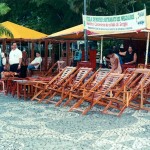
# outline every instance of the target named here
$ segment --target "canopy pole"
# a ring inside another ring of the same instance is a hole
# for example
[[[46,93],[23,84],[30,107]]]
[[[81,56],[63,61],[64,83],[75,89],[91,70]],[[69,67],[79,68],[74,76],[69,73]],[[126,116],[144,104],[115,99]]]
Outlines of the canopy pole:
[[[42,49],[41,45],[41,41],[39,41],[38,44],[38,50],[40,53],[41,58],[42,57],[41,54],[41,47]],[[42,69],[42,62],[40,65],[40,73]]]
[[[0,67],[2,67],[2,56],[1,56],[2,51],[1,51],[1,47],[0,47]],[[0,71],[1,71],[1,68]],[[0,72],[0,73],[2,73]],[[1,74],[0,75],[1,76]]]
[[[45,57],[44,55],[45,59],[45,63],[44,68],[46,71],[48,68],[48,41],[46,40],[43,41],[45,45],[44,49],[45,47]],[[43,46],[44,46],[44,45],[43,44]]]
[[[85,56],[85,61],[88,61],[88,44],[87,39],[88,41],[87,36],[87,31],[88,30],[84,29],[84,42]],[[86,15],[86,0],[84,0],[84,15]]]
[[[30,48],[30,44],[28,40],[28,52],[27,53],[28,57],[28,61],[29,63],[31,58],[31,54],[30,51],[31,53]]]
[[[61,51],[60,53],[61,49],[61,44],[59,42],[59,61],[60,59],[60,55]]]
[[[19,43],[20,45],[20,51],[21,49],[21,45],[22,47],[21,43],[21,39]]]
[[[101,36],[101,53],[100,57],[101,55],[100,60],[100,65],[102,65],[103,59],[103,36]]]
[[[63,60],[63,43],[61,41],[61,60]]]
[[[73,43],[72,41],[71,50],[72,56],[72,60],[71,61],[73,65],[73,60],[74,56],[73,51]]]
[[[147,43],[146,48],[146,52],[145,65],[149,64],[148,63],[148,57],[149,49],[149,45],[150,33],[148,31],[147,38]]]

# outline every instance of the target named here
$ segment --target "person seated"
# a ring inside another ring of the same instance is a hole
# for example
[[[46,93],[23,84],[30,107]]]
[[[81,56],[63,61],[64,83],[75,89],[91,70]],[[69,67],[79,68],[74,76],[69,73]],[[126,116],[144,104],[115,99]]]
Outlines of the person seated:
[[[36,52],[36,58],[29,64],[27,68],[28,70],[32,70],[37,69],[40,65],[42,61],[42,60],[41,56],[39,52]]]
[[[116,73],[122,73],[122,70],[120,62],[119,57],[118,55],[114,53],[112,49],[107,49],[106,52],[106,56],[110,59],[107,59],[105,60],[110,62],[110,66],[113,72]]]
[[[130,46],[129,45],[128,51],[123,52],[119,52],[120,55],[123,56],[124,56],[124,64],[133,65],[134,64],[135,65],[137,61],[137,55],[135,51],[132,50],[134,49]]]

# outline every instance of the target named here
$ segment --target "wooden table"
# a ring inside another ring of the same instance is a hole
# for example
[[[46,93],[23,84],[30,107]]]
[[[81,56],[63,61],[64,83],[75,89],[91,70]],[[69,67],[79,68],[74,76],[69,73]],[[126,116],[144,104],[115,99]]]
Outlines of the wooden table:
[[[3,82],[4,80],[5,85],[6,95],[9,93],[13,95],[14,96],[17,88],[16,83],[12,80],[20,80],[20,78],[16,77],[6,77],[1,79]]]
[[[34,94],[34,86],[33,86],[35,83],[31,81],[25,80],[19,80],[21,81],[16,81],[17,83],[17,96],[19,100],[22,95],[24,98],[25,101],[26,99],[27,98],[31,98]]]

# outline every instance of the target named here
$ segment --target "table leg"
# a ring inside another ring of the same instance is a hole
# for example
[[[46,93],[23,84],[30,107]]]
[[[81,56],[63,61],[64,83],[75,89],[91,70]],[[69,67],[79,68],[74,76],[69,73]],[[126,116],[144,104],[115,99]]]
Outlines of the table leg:
[[[17,84],[17,98],[20,99],[20,89],[18,81]]]
[[[26,100],[27,94],[25,93],[27,93],[26,89],[26,85],[24,83],[23,89],[24,87],[24,100]]]

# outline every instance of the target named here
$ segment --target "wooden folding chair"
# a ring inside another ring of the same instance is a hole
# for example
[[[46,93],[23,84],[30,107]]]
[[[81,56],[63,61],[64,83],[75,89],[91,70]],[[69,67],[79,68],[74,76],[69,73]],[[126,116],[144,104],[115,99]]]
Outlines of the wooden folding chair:
[[[124,84],[128,81],[130,77],[136,69],[137,68],[128,68],[123,72],[124,76],[123,78],[115,87],[115,89],[112,89],[111,93],[112,91],[115,92],[119,91],[123,88],[121,87],[124,86]]]
[[[60,86],[62,86],[69,77],[70,79],[71,74],[73,74],[76,69],[76,67],[67,67],[65,68],[57,75],[48,82],[38,81],[34,81],[38,84],[34,85],[35,89],[35,93],[36,93],[32,98],[31,100],[38,100],[40,102],[50,94],[50,89],[49,89],[50,87],[54,88]]]
[[[110,69],[103,69],[101,68],[97,70],[84,84],[76,89],[77,90],[70,90],[69,97],[69,101],[68,99],[69,103],[72,99],[79,99],[83,97],[85,95],[86,95],[89,90],[93,90],[97,88],[102,82],[103,84],[103,82],[109,73],[111,73]]]
[[[149,93],[144,93],[150,85],[150,69],[143,69],[142,74],[143,75],[140,80],[139,83],[136,83],[136,86],[129,91],[127,91],[128,96],[127,99],[127,106],[132,106],[136,108],[150,111],[150,108],[145,107],[144,104],[150,103],[148,102],[147,101],[148,96],[146,95]],[[141,72],[141,70],[138,71]]]
[[[95,91],[90,90],[87,94],[82,97],[78,102],[74,104],[70,110],[74,110],[73,109],[77,110],[77,109],[84,101],[88,101],[90,103],[89,107],[88,107],[84,110],[82,112],[83,116],[84,115],[97,104],[104,106],[108,105],[106,104],[108,103],[104,103],[106,102],[102,100],[105,96],[111,94],[110,92],[112,88],[114,88],[124,76],[124,74],[122,74],[110,73],[106,78],[104,82],[98,87],[96,87],[98,88],[93,90]],[[81,111],[80,109],[79,111]]]
[[[130,74],[134,72],[137,68],[126,68],[128,69],[124,70],[123,74]]]
[[[61,72],[66,66],[66,62],[64,61],[57,61],[56,63],[52,65],[52,66],[44,75],[44,77],[51,76],[54,74],[56,75],[57,72]]]
[[[88,81],[84,84],[83,85],[82,87],[81,85],[81,89],[86,91],[87,90],[93,89],[94,91],[94,87],[95,89],[97,85],[98,87],[98,85],[100,82],[100,81],[104,80],[109,73],[111,73],[111,70],[109,69],[103,69],[101,68],[97,70],[91,77],[91,78],[88,79],[90,80],[86,80]]]
[[[146,88],[144,88],[144,98],[145,96],[147,100],[148,99],[150,98],[150,83],[149,86],[148,84]],[[148,82],[150,78],[149,78],[145,81]],[[150,103],[150,102],[146,101],[148,102],[149,105]]]
[[[115,115],[120,116],[121,116],[124,111],[127,107],[131,107],[137,109],[141,108],[144,109],[143,107],[143,103],[144,103],[146,99],[144,99],[144,89],[150,84],[149,75],[150,74],[148,69],[136,69],[132,75],[130,77],[124,84],[120,89],[114,96],[105,98],[110,100],[107,106],[104,108],[103,113],[104,113],[108,114],[108,111],[107,110],[113,106],[120,106],[116,108],[118,108],[119,112],[119,113]],[[139,106],[136,98],[140,97],[139,96],[141,97],[140,102]],[[109,112],[109,113],[114,114],[114,113]],[[123,97],[122,95],[123,92]],[[133,102],[136,101],[135,103]]]
[[[55,102],[51,100],[55,95],[59,94],[61,95],[61,99],[56,103],[56,106],[60,105],[65,98],[69,97],[70,91],[75,91],[76,89],[76,92],[78,88],[84,84],[84,81],[87,77],[92,71],[92,68],[86,68],[82,67],[80,68],[72,75],[70,79],[66,81],[66,83],[62,86],[55,88],[50,88],[50,90],[54,91],[54,92],[46,102],[48,103],[51,102],[55,103]],[[69,99],[65,104],[66,106],[69,102]]]

